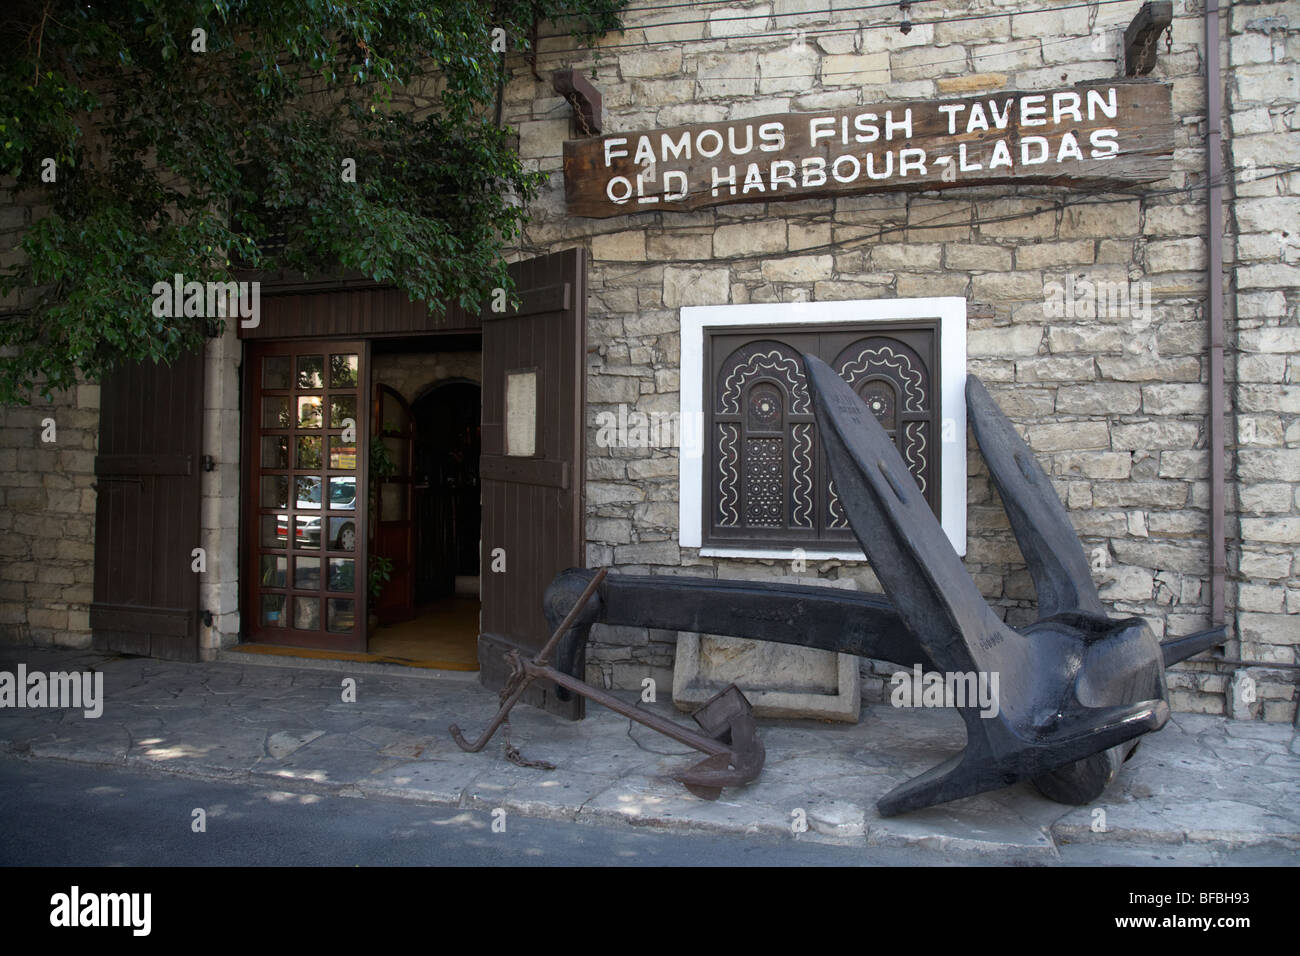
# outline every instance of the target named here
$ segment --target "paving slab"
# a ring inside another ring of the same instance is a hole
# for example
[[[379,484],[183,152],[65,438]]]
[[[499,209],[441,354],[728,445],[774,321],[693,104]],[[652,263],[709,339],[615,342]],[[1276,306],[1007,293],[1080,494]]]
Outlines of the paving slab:
[[[1110,789],[1093,806],[1072,807],[1051,803],[1026,783],[889,819],[879,817],[874,805],[888,790],[956,753],[964,743],[964,726],[955,711],[864,704],[858,726],[816,720],[758,720],[768,759],[760,778],[711,802],[693,796],[671,777],[701,758],[693,751],[592,703],[579,723],[520,706],[509,720],[510,740],[526,760],[551,762],[552,770],[507,761],[505,735],[500,733],[478,754],[463,753],[447,734],[452,722],[474,737],[493,718],[498,698],[462,673],[400,672],[387,666],[228,655],[216,662],[186,664],[63,649],[2,645],[0,670],[99,671],[105,676],[103,716],[87,719],[80,710],[0,708],[0,750],[31,759],[123,766],[188,776],[269,782],[290,792],[382,797],[588,823],[762,835],[841,845],[932,849],[925,861],[1061,862],[1062,851],[1100,853],[1120,866],[1152,860],[1212,866],[1228,853],[1253,852],[1300,862],[1300,748],[1294,727],[1178,713],[1160,733],[1148,735]],[[674,719],[685,720],[668,702],[642,704],[631,690],[621,697]],[[343,679],[355,679],[356,700],[344,700]]]

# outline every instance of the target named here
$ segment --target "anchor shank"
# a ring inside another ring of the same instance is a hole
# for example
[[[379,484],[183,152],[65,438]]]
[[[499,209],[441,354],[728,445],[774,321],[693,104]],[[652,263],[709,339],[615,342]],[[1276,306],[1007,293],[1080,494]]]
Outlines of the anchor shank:
[[[517,656],[512,660],[524,673],[517,685],[503,702],[494,719],[478,740],[471,745],[457,725],[452,725],[448,730],[460,749],[469,752],[480,752],[508,717],[510,711],[520,698],[531,682],[538,675],[529,669],[531,665],[545,666],[551,654],[563,636],[581,613],[607,575],[609,568],[601,568],[590,580],[573,606],[532,662],[520,662]]]
[[[473,753],[481,751],[508,717],[509,713],[533,679],[533,675],[526,675],[517,685],[513,691],[501,705],[494,719],[484,731],[478,740],[471,744],[464,736],[458,725],[451,725],[449,730],[454,740],[462,750]]]

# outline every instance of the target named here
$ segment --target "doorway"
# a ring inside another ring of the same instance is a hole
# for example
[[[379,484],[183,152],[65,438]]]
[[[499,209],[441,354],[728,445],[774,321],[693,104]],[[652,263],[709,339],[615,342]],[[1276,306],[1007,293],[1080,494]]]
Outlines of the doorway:
[[[380,461],[371,464],[376,493],[371,545],[376,564],[389,574],[373,600],[367,640],[369,653],[451,669],[476,670],[480,612],[479,561],[481,530],[479,463],[481,444],[481,348],[477,335],[376,341],[372,346],[373,434]]]
[[[479,459],[481,452],[481,385],[467,379],[452,379],[432,385],[412,406],[416,429],[414,456],[416,541],[414,595],[417,606],[457,596],[479,597],[479,553],[481,534],[481,506],[479,482]]]
[[[458,665],[428,657],[429,622],[461,634],[462,670],[478,670],[483,685],[499,689],[511,676],[505,652],[535,653],[550,636],[542,610],[544,591],[558,572],[584,564],[586,252],[573,249],[511,263],[515,294],[506,310],[430,309],[396,289],[361,281],[309,280],[265,288],[260,325],[237,331],[244,344],[238,588],[242,652],[398,663],[436,668]],[[393,640],[407,634],[426,660],[378,654],[370,629],[372,538],[370,456],[389,437],[409,443],[405,487],[388,490],[390,512],[409,522],[409,599],[412,616],[377,629]],[[479,386],[479,433],[478,474],[446,467],[463,496],[476,478],[480,488],[477,541],[460,529],[475,527],[462,502],[420,501],[415,457],[435,461],[432,435],[448,413],[454,423],[470,412],[473,390],[450,388],[468,383]],[[375,384],[388,384],[409,408],[409,423],[387,437],[373,427]],[[561,700],[550,688],[535,683],[523,699],[574,719],[582,714],[582,697]],[[441,543],[424,516],[451,507],[458,529]],[[570,674],[583,674],[583,650],[580,645],[559,662]],[[481,566],[477,602],[464,556],[477,552]],[[428,608],[447,587],[449,568],[456,608]],[[135,601],[134,595],[105,593],[104,602]],[[143,507],[132,514],[143,525],[155,516]],[[178,463],[193,474],[194,461]]]

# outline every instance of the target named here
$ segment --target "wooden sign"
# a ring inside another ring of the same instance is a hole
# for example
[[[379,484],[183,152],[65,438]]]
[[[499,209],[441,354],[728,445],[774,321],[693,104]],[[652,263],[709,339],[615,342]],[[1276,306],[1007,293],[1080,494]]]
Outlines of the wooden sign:
[[[643,211],[688,210],[728,203],[799,199],[907,189],[927,190],[1001,183],[1037,183],[1094,187],[1158,181],[1169,175],[1172,166],[1173,128],[1170,87],[1161,83],[1119,81],[1038,92],[997,92],[974,97],[888,103],[816,113],[774,115],[640,132],[622,132],[563,144],[567,208],[570,215],[601,218]]]

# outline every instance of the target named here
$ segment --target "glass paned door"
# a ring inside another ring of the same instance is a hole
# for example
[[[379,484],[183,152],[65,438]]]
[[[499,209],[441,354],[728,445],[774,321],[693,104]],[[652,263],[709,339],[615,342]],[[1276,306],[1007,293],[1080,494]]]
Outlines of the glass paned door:
[[[365,650],[365,566],[359,543],[365,541],[364,423],[357,413],[363,404],[365,343],[319,341],[312,343],[257,343],[250,346],[246,370],[245,507],[248,523],[243,611],[248,639],[270,643],[341,650]]]

